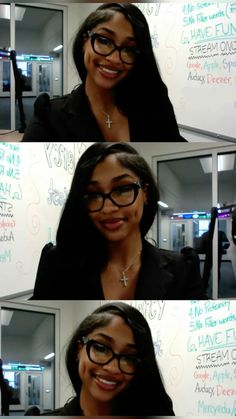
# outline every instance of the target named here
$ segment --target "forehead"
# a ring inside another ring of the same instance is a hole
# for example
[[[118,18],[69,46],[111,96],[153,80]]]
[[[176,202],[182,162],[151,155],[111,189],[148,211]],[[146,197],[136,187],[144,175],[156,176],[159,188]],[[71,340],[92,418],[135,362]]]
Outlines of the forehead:
[[[94,30],[107,30],[113,32],[115,36],[121,35],[128,38],[134,38],[134,33],[132,25],[128,19],[120,12],[114,11],[111,15],[111,16],[107,21],[107,19],[102,22],[101,22],[92,28]]]
[[[90,179],[90,181],[94,181],[101,182],[109,181],[125,174],[133,180],[133,179],[137,180],[137,176],[132,170],[125,167],[118,159],[116,155],[117,154],[113,154],[106,156],[102,161],[98,163],[94,169]]]
[[[106,326],[100,326],[93,330],[89,335],[90,338],[94,338],[99,336],[106,337],[105,339],[107,343],[114,343],[117,345],[131,345],[135,343],[133,332],[130,326],[125,322],[123,318],[118,315],[113,315],[111,319]]]

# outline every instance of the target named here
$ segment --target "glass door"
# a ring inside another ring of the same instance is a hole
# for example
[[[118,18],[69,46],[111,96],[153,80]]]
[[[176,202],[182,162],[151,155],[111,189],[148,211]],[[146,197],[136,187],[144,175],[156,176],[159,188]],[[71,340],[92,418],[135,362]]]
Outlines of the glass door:
[[[23,415],[28,408],[34,406],[42,412],[48,411],[54,409],[54,380],[55,368],[54,364],[55,344],[55,315],[53,314],[3,307],[1,311],[1,352],[3,376],[8,386],[8,392],[11,396],[8,401],[10,415],[14,415],[16,411],[18,415]]]
[[[26,398],[25,405],[26,410],[30,407],[35,406],[39,408],[40,410],[42,407],[42,375],[38,373],[28,373],[26,378],[27,386]]]

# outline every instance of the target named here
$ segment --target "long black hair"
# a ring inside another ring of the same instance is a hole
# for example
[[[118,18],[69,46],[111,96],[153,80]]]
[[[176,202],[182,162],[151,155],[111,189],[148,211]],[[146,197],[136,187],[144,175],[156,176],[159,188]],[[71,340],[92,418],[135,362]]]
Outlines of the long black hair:
[[[113,415],[173,415],[172,402],[170,398],[166,393],[161,375],[157,365],[151,333],[148,323],[140,311],[128,304],[121,302],[113,302],[104,304],[97,309],[90,315],[84,319],[74,333],[67,348],[66,357],[66,365],[69,376],[77,396],[81,395],[80,394],[82,383],[78,371],[78,341],[99,327],[108,325],[113,316],[120,316],[132,330],[138,353],[142,361],[141,366],[126,390],[119,394],[114,402],[114,407]]]
[[[151,170],[147,163],[129,143],[119,143],[93,143],[82,155],[77,164],[69,193],[59,224],[56,238],[58,251],[64,256],[68,255],[69,259],[75,257],[81,268],[91,269],[95,272],[99,274],[106,265],[108,258],[107,244],[101,233],[96,228],[90,218],[86,207],[84,203],[83,196],[85,192],[93,171],[98,163],[104,160],[107,155],[115,154],[121,165],[135,173],[143,183],[147,185],[147,202],[144,206],[142,218],[140,224],[140,229],[142,240],[152,225],[157,211],[159,196],[159,191]],[[92,256],[93,262],[91,267],[91,258]]]
[[[118,83],[114,90],[117,105],[125,114],[135,118],[136,124],[139,128],[139,132],[143,134],[143,138],[135,138],[135,141],[155,141],[160,140],[177,141],[183,141],[179,135],[178,129],[172,105],[169,99],[166,86],[162,80],[158,66],[154,55],[150,33],[148,24],[144,15],[138,7],[129,3],[104,3],[87,17],[79,29],[75,38],[73,45],[73,58],[78,72],[82,81],[86,80],[87,71],[84,64],[84,55],[83,50],[84,38],[89,30],[91,30],[100,23],[108,21],[113,17],[116,12],[121,12],[130,23],[131,23],[140,53],[137,56],[135,64],[129,75]],[[158,137],[158,132],[162,132],[162,138]],[[162,123],[162,130],[160,127]]]

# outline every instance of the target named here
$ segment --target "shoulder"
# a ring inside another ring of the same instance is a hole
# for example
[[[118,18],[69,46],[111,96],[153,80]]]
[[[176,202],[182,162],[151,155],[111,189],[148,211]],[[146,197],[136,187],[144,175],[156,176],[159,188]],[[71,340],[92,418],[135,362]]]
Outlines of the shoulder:
[[[80,407],[79,398],[77,397],[75,397],[69,401],[62,407],[48,413],[41,414],[43,415],[57,416],[75,416],[82,415],[82,412]]]
[[[35,115],[41,118],[46,116],[48,111],[51,112],[59,112],[63,110],[71,107],[71,109],[76,102],[77,104],[78,97],[84,97],[85,94],[83,85],[80,85],[80,86],[73,90],[72,92],[62,96],[55,98],[51,99],[47,93],[44,93],[39,96],[36,100],[34,106]]]
[[[184,258],[183,254],[173,251],[159,248],[153,245],[146,241],[145,240],[144,247],[144,257],[150,258],[154,259],[159,262],[159,264],[163,267],[170,264],[178,263],[182,263],[184,262]]]

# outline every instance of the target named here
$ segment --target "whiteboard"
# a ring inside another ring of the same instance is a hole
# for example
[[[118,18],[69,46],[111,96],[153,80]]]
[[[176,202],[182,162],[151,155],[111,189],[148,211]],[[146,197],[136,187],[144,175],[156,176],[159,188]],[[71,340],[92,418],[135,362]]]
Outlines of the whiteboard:
[[[168,88],[170,98],[173,104],[178,124],[221,137],[236,139],[236,9],[235,2],[196,2],[192,3],[172,2],[165,3],[134,3],[141,9],[148,21],[155,55],[157,59],[162,77]]]
[[[12,295],[33,289],[40,255],[43,246],[50,241],[55,242],[57,227],[61,212],[69,191],[76,163],[79,157],[91,143],[0,143],[0,297]]]
[[[171,301],[151,300],[149,301],[134,301],[129,303],[139,309],[147,320],[151,329],[158,364],[162,374],[166,390],[172,399],[175,414],[179,416],[193,415],[198,416],[236,416],[236,301],[229,300],[185,301]]]

